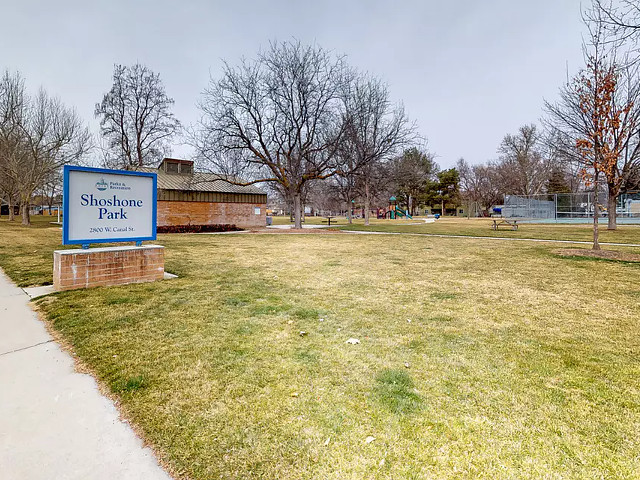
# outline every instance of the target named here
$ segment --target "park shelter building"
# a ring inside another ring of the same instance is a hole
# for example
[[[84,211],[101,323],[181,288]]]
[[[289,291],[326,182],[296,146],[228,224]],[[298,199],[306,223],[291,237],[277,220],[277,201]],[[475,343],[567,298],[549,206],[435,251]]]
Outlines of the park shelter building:
[[[267,196],[265,192],[256,186],[235,185],[224,180],[222,176],[212,173],[194,171],[193,161],[164,158],[158,168],[142,167],[142,171],[157,173],[157,226],[233,224],[240,228],[264,227],[266,223],[266,210]]]
[[[0,216],[9,215],[10,207],[9,209],[9,204],[4,200],[0,200]],[[14,213],[16,216],[19,215],[20,211],[19,209],[19,205],[15,204],[11,207],[14,209]]]

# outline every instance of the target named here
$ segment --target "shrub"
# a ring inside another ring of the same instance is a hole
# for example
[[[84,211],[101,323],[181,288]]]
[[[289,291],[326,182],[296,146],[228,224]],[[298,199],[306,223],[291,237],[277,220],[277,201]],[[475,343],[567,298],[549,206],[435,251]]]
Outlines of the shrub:
[[[206,225],[180,225],[158,226],[157,229],[157,233],[197,233],[216,232],[237,231],[241,231],[242,229],[230,224],[208,224]]]

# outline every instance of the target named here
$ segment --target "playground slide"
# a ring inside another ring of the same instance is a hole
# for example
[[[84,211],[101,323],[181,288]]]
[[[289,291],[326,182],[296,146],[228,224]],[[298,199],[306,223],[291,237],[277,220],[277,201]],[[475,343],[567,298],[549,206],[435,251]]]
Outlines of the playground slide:
[[[405,212],[397,208],[395,210],[396,215],[401,216],[401,217],[405,216],[410,219],[412,219],[412,216]]]

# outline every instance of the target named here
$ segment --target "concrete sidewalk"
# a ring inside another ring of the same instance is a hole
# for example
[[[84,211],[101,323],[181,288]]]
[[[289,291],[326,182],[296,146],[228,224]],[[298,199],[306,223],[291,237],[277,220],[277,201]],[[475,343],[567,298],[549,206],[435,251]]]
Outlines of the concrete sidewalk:
[[[144,448],[141,441],[127,424],[120,421],[118,412],[112,401],[100,394],[92,376],[75,372],[72,358],[54,342],[29,305],[29,298],[21,289],[14,286],[0,269],[0,476],[3,480],[98,479],[160,479],[167,480],[171,478],[159,465],[150,449]]]

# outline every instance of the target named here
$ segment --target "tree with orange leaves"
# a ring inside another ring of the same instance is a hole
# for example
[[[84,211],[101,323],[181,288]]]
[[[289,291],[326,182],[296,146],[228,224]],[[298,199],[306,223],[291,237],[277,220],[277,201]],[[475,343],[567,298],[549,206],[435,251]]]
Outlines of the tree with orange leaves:
[[[634,104],[630,103],[619,109],[614,100],[618,78],[615,66],[604,62],[594,57],[590,57],[586,68],[575,77],[572,82],[561,90],[561,101],[557,104],[546,103],[545,107],[549,115],[547,123],[554,132],[554,138],[561,139],[564,154],[580,163],[582,176],[587,187],[594,188],[594,249],[599,249],[598,238],[598,223],[600,215],[599,193],[603,179],[609,186],[608,215],[614,215],[618,196],[624,177],[619,174],[618,161],[628,141],[632,130],[630,124],[621,120],[631,109]]]
[[[617,199],[640,162],[640,85],[637,65],[625,63],[617,64],[616,59],[620,45],[610,41],[605,23],[592,16],[587,18],[591,41],[584,46],[586,67],[569,83],[560,90],[560,101],[553,104],[545,101],[545,109],[549,115],[546,121],[555,142],[554,148],[562,153],[563,157],[576,161],[580,166],[586,185],[594,189],[594,249],[599,249],[598,238],[598,218],[600,214],[599,191],[602,183],[606,183],[608,189],[607,212],[609,229],[617,228],[616,213]]]
[[[550,115],[547,123],[555,130],[556,138],[563,138],[566,155],[572,157],[580,163],[582,175],[586,185],[594,189],[594,249],[599,249],[598,238],[598,222],[600,215],[599,193],[603,180],[608,188],[607,212],[610,229],[615,229],[617,199],[632,166],[639,156],[631,151],[634,156],[630,157],[630,149],[635,150],[639,147],[631,143],[637,135],[637,109],[634,101],[622,102],[616,98],[620,73],[614,64],[610,64],[591,55],[586,68],[575,77],[571,83],[561,90],[561,102],[557,104],[546,103],[546,110]]]
[[[618,161],[630,135],[632,127],[629,122],[622,122],[623,118],[628,115],[633,105],[632,101],[619,108],[614,99],[619,76],[614,65],[608,65],[591,56],[588,66],[574,79],[574,87],[585,122],[584,135],[576,139],[575,146],[584,166],[582,170],[586,183],[594,187],[594,236],[593,249],[599,249],[598,236],[599,204],[599,177],[603,174],[609,188],[608,216],[615,218],[615,211],[622,178],[617,171]]]

